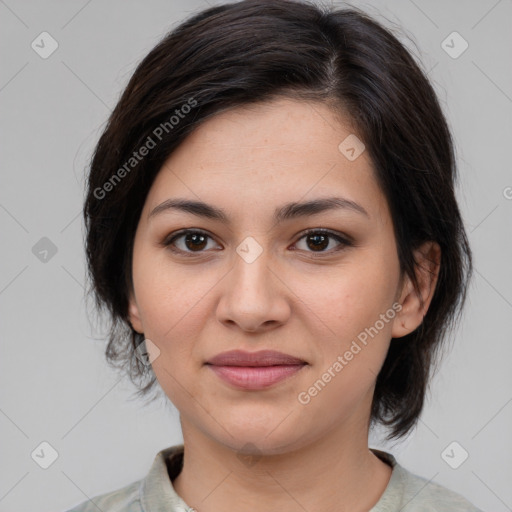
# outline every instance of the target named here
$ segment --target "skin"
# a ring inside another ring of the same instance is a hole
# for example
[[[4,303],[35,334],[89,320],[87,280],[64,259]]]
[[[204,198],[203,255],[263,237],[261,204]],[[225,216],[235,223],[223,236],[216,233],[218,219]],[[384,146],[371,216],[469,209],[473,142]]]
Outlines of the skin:
[[[152,365],[161,387],[179,411],[185,446],[184,466],[172,485],[185,502],[200,512],[255,510],[288,512],[337,510],[366,511],[378,502],[388,483],[392,469],[368,449],[368,425],[375,380],[385,358],[391,337],[403,337],[420,325],[432,297],[439,269],[439,246],[428,242],[417,251],[420,290],[416,293],[408,277],[401,276],[392,221],[387,202],[376,181],[368,151],[350,162],[337,147],[353,131],[347,121],[341,122],[326,104],[281,98],[266,103],[224,111],[206,121],[188,137],[161,168],[146,199],[134,240],[133,287],[128,314],[133,327],[161,350]],[[291,377],[263,391],[247,391],[226,384],[205,363],[212,356],[235,348],[253,352],[271,348],[303,359],[309,364]],[[398,302],[402,308],[307,405],[297,401],[350,346],[354,338]],[[362,205],[367,215],[345,208],[274,222],[273,210],[289,202],[339,196]],[[170,209],[149,218],[149,213],[166,199],[179,198],[204,201],[225,211],[229,224]],[[346,246],[331,237],[319,251],[302,232],[308,228],[327,229],[353,238],[353,246]],[[205,230],[209,236],[199,248],[182,236],[173,246],[193,256],[174,253],[162,243],[180,229]],[[254,262],[248,263],[235,250],[250,235],[263,250]]]

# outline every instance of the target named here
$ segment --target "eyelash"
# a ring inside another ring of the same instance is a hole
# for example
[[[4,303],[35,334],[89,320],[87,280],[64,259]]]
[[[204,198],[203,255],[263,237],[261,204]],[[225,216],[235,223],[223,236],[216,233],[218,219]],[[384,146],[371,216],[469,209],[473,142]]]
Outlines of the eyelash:
[[[327,236],[334,239],[340,243],[340,244],[337,248],[326,251],[321,251],[317,252],[313,251],[307,251],[314,257],[323,257],[331,255],[334,252],[342,251],[346,247],[353,247],[354,245],[353,241],[348,237],[326,229],[313,229],[305,230],[297,240],[295,244],[309,235],[316,234]],[[173,246],[173,244],[176,240],[189,234],[198,234],[213,239],[208,233],[199,229],[186,229],[175,233],[174,233],[163,242],[162,245],[169,248],[172,252],[189,257],[194,257],[201,254],[206,251],[184,251]]]

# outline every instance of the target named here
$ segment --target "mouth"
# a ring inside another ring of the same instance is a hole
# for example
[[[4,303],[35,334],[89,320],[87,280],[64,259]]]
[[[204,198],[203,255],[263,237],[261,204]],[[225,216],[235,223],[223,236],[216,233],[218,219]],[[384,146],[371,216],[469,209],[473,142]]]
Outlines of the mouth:
[[[309,364],[305,361],[290,355],[274,351],[266,350],[252,353],[238,350],[220,353],[205,363],[219,378],[235,387],[247,390],[259,390],[268,388],[294,375]]]

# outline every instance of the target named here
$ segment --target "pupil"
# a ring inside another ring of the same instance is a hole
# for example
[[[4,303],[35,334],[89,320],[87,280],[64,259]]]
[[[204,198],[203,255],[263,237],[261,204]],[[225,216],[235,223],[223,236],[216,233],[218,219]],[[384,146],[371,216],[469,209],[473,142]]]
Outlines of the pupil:
[[[320,235],[316,234],[318,235],[310,235],[309,237],[309,241],[313,241],[314,247],[323,249],[327,247],[328,245],[328,237],[324,235]],[[327,240],[327,244],[325,243]]]
[[[206,238],[204,235],[200,234],[196,234],[192,233],[194,234],[190,234],[186,237],[187,247],[190,249],[196,248],[197,249],[202,249],[205,244],[205,240]],[[191,247],[187,244],[192,241],[192,247]]]

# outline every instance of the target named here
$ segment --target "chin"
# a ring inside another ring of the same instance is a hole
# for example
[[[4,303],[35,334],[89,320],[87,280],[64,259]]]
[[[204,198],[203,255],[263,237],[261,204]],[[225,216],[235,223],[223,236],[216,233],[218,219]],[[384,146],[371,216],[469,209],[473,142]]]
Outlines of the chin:
[[[290,452],[299,447],[300,441],[293,439],[289,435],[281,437],[271,438],[265,438],[265,435],[249,434],[245,433],[245,435],[229,437],[222,440],[224,445],[241,455],[250,455],[261,456],[278,455]]]
[[[262,420],[262,417],[257,415],[247,415],[238,420],[232,417],[229,422],[225,421],[220,428],[216,423],[215,432],[210,431],[210,437],[217,442],[226,446],[239,453],[256,453],[268,455],[280,454],[285,453],[301,446],[301,432],[297,425],[293,424],[285,424],[282,418],[272,417],[271,421]]]

